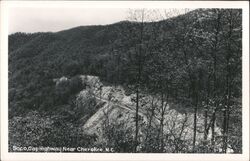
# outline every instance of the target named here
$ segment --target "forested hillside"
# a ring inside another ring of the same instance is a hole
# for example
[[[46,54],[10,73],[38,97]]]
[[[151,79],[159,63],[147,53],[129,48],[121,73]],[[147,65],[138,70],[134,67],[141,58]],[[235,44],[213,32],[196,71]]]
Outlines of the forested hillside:
[[[138,13],[143,15],[142,10],[131,16],[138,19],[137,21],[122,21],[114,24],[99,26],[82,26],[54,33],[16,33],[9,36],[9,147],[12,152],[12,145],[27,146],[97,146],[98,135],[84,133],[83,125],[105,103],[92,97],[86,97],[80,106],[77,98],[80,91],[89,88],[78,75],[91,75],[98,76],[105,86],[122,87],[127,95],[133,95],[134,109],[135,113],[134,120],[134,128],[124,132],[122,127],[124,123],[111,127],[120,130],[115,133],[107,130],[107,136],[114,138],[112,144],[117,152],[200,152],[204,153],[227,152],[228,147],[235,153],[242,153],[242,70],[242,11],[238,9],[198,9],[185,14],[155,22],[151,22],[143,16],[138,17]],[[163,133],[166,120],[167,106],[183,114],[189,114],[193,121],[191,142],[185,142],[185,138],[180,135],[174,137],[169,133]],[[154,115],[159,114],[159,125],[151,125],[148,120],[147,125],[141,125],[139,111],[147,106],[149,118],[153,119]],[[198,128],[197,117],[202,115],[202,139],[196,137]],[[216,134],[215,126],[220,127],[222,134]],[[159,110],[153,106],[155,100],[159,101]],[[122,141],[118,139],[120,135],[125,136]],[[143,132],[142,126],[146,126],[147,131]],[[150,96],[145,103],[145,96]],[[191,148],[189,148],[186,144],[191,144]],[[203,142],[197,142],[198,138]]]

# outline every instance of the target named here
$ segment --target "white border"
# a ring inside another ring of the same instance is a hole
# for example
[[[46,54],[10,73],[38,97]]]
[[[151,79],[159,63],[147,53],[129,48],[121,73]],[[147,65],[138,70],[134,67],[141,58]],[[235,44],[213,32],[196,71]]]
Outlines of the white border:
[[[249,160],[249,18],[249,1],[0,1],[0,21],[1,19],[0,28],[1,48],[0,52],[1,56],[1,130],[1,159],[4,160],[78,160],[150,160],[169,160],[173,161],[184,160],[192,160],[197,161],[202,159],[203,161],[218,160],[238,161],[242,160],[246,161]],[[152,8],[217,8],[243,8],[243,54],[242,58],[243,74],[242,82],[243,88],[243,110],[242,114],[243,120],[243,154],[144,154],[132,154],[126,153],[120,154],[94,153],[8,153],[8,86],[8,21],[8,10],[13,7],[45,7],[78,8]]]

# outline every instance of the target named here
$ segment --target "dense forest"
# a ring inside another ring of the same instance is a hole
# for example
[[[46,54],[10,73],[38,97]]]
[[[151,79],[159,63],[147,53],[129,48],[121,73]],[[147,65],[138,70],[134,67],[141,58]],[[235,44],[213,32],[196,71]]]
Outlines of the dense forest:
[[[242,153],[242,9],[199,9],[169,18],[166,13],[164,20],[154,21],[150,17],[153,11],[141,10],[131,11],[129,20],[108,25],[88,26],[82,26],[58,32],[36,33],[16,33],[9,35],[9,151],[13,151],[12,146],[43,146],[60,147],[64,146],[71,147],[81,146],[90,147],[104,147],[111,146],[117,152],[152,152],[183,153],[227,153],[229,148],[235,153]],[[81,75],[87,75],[98,76],[105,86],[123,87],[126,94],[134,96],[134,114],[132,128],[124,128],[127,121],[121,122],[105,122],[102,139],[105,143],[97,142],[99,135],[86,133],[82,127],[85,122],[104,104],[90,93],[83,102],[77,99],[79,92],[89,87],[82,82]],[[166,119],[167,106],[190,118],[192,122],[192,139],[185,139],[184,134],[186,119],[183,119],[179,126],[165,133],[166,124],[173,120]],[[142,122],[139,113],[143,108],[147,113],[147,122]],[[221,134],[216,133],[216,127],[221,128]],[[202,118],[202,126],[197,119]],[[158,105],[153,104],[158,99]],[[159,121],[154,121],[155,117]],[[62,77],[60,82],[56,83]]]

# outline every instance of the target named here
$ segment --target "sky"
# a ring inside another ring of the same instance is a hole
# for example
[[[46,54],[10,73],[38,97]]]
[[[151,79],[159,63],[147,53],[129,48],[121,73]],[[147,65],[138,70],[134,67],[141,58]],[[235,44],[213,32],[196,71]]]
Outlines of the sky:
[[[122,8],[113,8],[109,9],[105,8],[99,8],[98,10],[89,8],[73,8],[75,9],[69,8],[37,8],[31,7],[33,8],[11,8],[9,11],[9,33],[22,32],[32,33],[35,32],[45,32],[50,31],[54,32],[63,30],[71,28],[78,26],[93,25],[101,25],[110,24],[121,21],[126,19],[128,11],[128,9]]]
[[[9,34],[17,32],[24,32],[28,33],[41,32],[55,32],[79,26],[94,25],[102,25],[115,23],[121,21],[128,19],[129,12],[129,8],[51,8],[45,7],[47,8],[37,7],[18,7],[16,8],[10,8],[9,13]],[[179,10],[171,13],[176,13],[181,14],[184,10],[180,9],[176,9]],[[172,11],[169,8],[168,11]],[[166,9],[164,9],[165,14]],[[157,10],[160,11],[160,9]]]

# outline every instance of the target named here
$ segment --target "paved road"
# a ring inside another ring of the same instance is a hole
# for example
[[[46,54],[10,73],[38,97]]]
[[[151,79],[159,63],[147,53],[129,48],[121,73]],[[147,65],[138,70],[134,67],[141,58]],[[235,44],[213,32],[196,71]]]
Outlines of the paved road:
[[[105,102],[105,105],[101,108],[92,116],[88,120],[84,125],[83,127],[86,131],[90,132],[94,132],[94,131],[99,124],[106,118],[103,117],[105,117],[104,113],[108,111],[113,109],[114,107],[118,107],[126,110],[133,113],[135,116],[135,112],[136,112],[134,108],[127,105],[125,105],[121,103],[113,101],[110,101],[104,98],[102,98],[96,97],[97,100],[101,100],[99,101]],[[147,119],[146,115],[141,112],[138,112],[139,116],[143,117],[143,120],[147,122]]]

